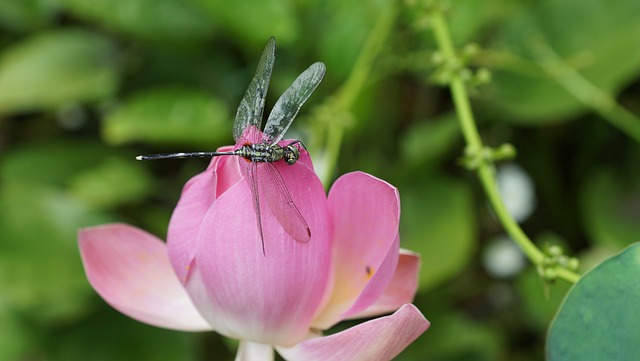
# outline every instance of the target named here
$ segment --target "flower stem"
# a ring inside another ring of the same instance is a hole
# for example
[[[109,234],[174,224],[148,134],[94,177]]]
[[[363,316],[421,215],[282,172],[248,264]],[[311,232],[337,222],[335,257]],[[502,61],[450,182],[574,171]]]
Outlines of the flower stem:
[[[332,113],[337,114],[350,113],[353,104],[364,87],[370,75],[373,64],[381,50],[383,45],[391,30],[395,20],[397,11],[396,6],[396,0],[388,0],[386,5],[381,11],[376,23],[369,34],[350,73],[348,78],[331,101]],[[328,185],[334,170],[336,168],[345,127],[349,124],[343,120],[350,118],[349,116],[334,116],[327,133],[325,161],[324,172],[319,176],[323,184]]]
[[[640,143],[640,119],[632,113],[620,105],[608,94],[600,89],[580,74],[577,70],[570,66],[547,44],[539,37],[534,37],[529,45],[543,70],[553,79],[580,102],[596,111],[605,120],[625,133],[636,141]]]
[[[534,244],[509,214],[499,194],[495,180],[494,168],[491,162],[483,161],[478,164],[478,173],[481,183],[497,217],[510,237],[516,242],[530,260],[537,266],[541,266],[545,259],[545,254],[539,249]],[[459,72],[453,72],[449,83],[454,103],[458,116],[463,134],[468,145],[469,151],[473,153],[481,152],[484,147],[477,128],[469,101],[465,84]],[[457,60],[454,48],[445,18],[440,9],[431,9],[429,16],[437,44],[446,63],[454,64]],[[573,283],[579,279],[579,275],[565,268],[555,267],[554,269],[558,277]]]

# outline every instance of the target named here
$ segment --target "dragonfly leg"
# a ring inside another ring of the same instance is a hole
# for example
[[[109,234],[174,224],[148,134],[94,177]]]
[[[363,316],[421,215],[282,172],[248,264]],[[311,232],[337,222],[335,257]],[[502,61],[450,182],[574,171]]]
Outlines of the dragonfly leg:
[[[286,147],[291,146],[297,144],[301,146],[303,150],[304,149],[308,154],[308,150],[304,144],[300,140],[296,140],[284,146]]]

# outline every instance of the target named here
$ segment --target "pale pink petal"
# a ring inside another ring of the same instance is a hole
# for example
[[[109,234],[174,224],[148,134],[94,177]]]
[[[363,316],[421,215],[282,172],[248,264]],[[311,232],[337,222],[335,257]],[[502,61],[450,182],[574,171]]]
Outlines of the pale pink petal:
[[[215,191],[217,178],[215,173],[210,169],[207,170],[195,176],[188,181],[183,189],[181,197],[173,213],[169,224],[167,236],[167,250],[173,267],[181,282],[185,283],[189,272],[189,266],[195,255],[195,244],[200,225],[204,216],[215,200]]]
[[[231,156],[219,156],[213,158],[205,171],[191,178],[184,187],[179,201],[172,215],[169,225],[167,237],[167,247],[172,265],[180,280],[185,283],[189,274],[190,265],[194,258],[196,238],[203,218],[217,197],[232,185],[240,180],[239,170],[222,166]],[[218,149],[219,153],[232,150],[232,146],[226,146]]]
[[[289,348],[277,347],[277,351],[288,361],[384,361],[391,360],[409,345],[429,327],[429,323],[415,306],[407,303],[392,315],[375,319],[358,325],[341,332],[328,336],[308,339],[293,347]]]
[[[194,301],[204,316],[219,333],[235,338],[267,344],[292,344],[305,337],[310,323],[326,287],[330,267],[331,241],[324,191],[318,177],[302,164],[289,165],[280,162],[275,163],[285,182],[292,198],[311,229],[311,240],[304,244],[295,241],[287,234],[266,205],[266,201],[261,197],[265,250],[263,254],[253,203],[252,193],[245,179],[230,188],[218,198],[205,217],[198,238],[194,273],[198,274],[195,280],[201,283],[207,297],[195,295],[202,289],[194,284]]]
[[[221,167],[219,163],[221,160],[225,160],[231,156],[218,156],[216,157],[212,157],[211,161],[208,166],[207,169],[211,169],[215,171],[219,169]],[[229,152],[233,150],[235,146],[231,145],[225,145],[227,146],[222,146],[216,149],[216,152]]]
[[[399,258],[399,246],[400,240],[397,234],[394,242],[391,244],[385,257],[378,269],[368,282],[352,306],[346,311],[341,314],[340,319],[353,318],[358,314],[362,312],[379,299],[391,281],[396,270]]]
[[[241,179],[241,172],[237,160],[237,156],[220,156],[213,159],[218,161],[208,168],[215,170],[217,175],[216,197],[220,196]],[[218,152],[226,152],[231,151],[235,148],[232,146],[225,146],[217,149]]]
[[[241,341],[236,356],[235,361],[274,361],[274,354],[273,347],[269,345],[255,343],[247,341]]]
[[[418,285],[418,277],[420,265],[420,260],[419,255],[407,250],[401,249],[399,261],[396,270],[390,283],[388,284],[383,293],[372,305],[360,313],[349,316],[350,319],[370,317],[393,312],[403,305],[412,302],[415,296]]]
[[[399,255],[399,245],[398,230],[400,210],[398,190],[384,181],[362,172],[354,172],[342,176],[334,183],[329,194],[328,201],[334,232],[334,267],[335,277],[331,296],[323,311],[313,321],[314,328],[327,329],[344,318],[362,311],[371,305],[383,292],[394,274]]]
[[[110,224],[97,227],[87,228],[79,230],[79,247],[87,278],[98,294],[114,308],[134,319],[155,326],[177,330],[199,331],[212,329],[197,311],[173,270],[167,255],[165,244],[153,235],[132,226],[124,224]]]

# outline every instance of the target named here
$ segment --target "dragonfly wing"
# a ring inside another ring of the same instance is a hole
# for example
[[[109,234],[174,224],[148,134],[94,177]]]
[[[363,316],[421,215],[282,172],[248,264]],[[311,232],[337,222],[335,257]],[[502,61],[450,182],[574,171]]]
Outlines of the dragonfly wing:
[[[326,69],[324,63],[318,62],[313,64],[300,75],[287,90],[283,93],[274,106],[270,114],[264,129],[264,139],[267,143],[274,144],[280,141],[284,136],[290,125],[302,106],[323,79]]]
[[[259,186],[262,194],[276,218],[287,233],[298,242],[303,243],[310,242],[311,233],[308,225],[301,213],[294,203],[280,173],[274,164],[270,163],[264,163],[257,167],[258,171],[261,175]]]
[[[258,184],[259,184],[259,180],[257,163],[253,162],[247,164],[246,169],[245,167],[248,184],[252,192],[253,202],[259,232],[262,244],[262,252],[266,255],[261,217],[260,204]]]
[[[240,142],[248,141],[252,143],[257,143],[261,140],[258,132],[261,128],[263,109],[275,58],[276,42],[273,36],[267,42],[261,57],[255,74],[238,108],[233,128],[233,134],[236,144]],[[244,132],[252,126],[256,127],[250,129],[248,135]]]

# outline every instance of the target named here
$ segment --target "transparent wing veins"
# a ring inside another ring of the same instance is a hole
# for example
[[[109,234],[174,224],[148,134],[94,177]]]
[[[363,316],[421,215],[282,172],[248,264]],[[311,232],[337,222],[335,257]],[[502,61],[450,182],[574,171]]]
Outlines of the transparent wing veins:
[[[302,106],[323,79],[326,69],[324,64],[320,62],[316,62],[304,71],[280,97],[274,106],[269,116],[265,126],[263,138],[265,142],[272,144],[279,142],[284,136],[290,125]]]
[[[271,37],[267,42],[259,62],[256,72],[243,97],[238,108],[233,128],[233,136],[236,143],[241,140],[246,129],[252,126],[256,126],[256,130],[260,130],[264,105],[275,58],[276,45],[275,38]],[[247,139],[255,143],[260,139]],[[259,134],[255,131],[254,134]]]
[[[255,212],[257,224],[261,240],[263,255],[267,256],[266,255],[262,222],[259,197],[259,183],[258,168],[256,163],[249,163],[246,169],[246,173],[251,191],[252,192],[253,204]]]
[[[267,172],[261,178],[261,182],[262,193],[268,204],[271,210],[285,231],[296,241],[300,243],[305,243],[309,242],[311,235],[310,229],[306,221],[293,201],[284,181],[276,166],[271,163],[263,163],[258,168]]]

